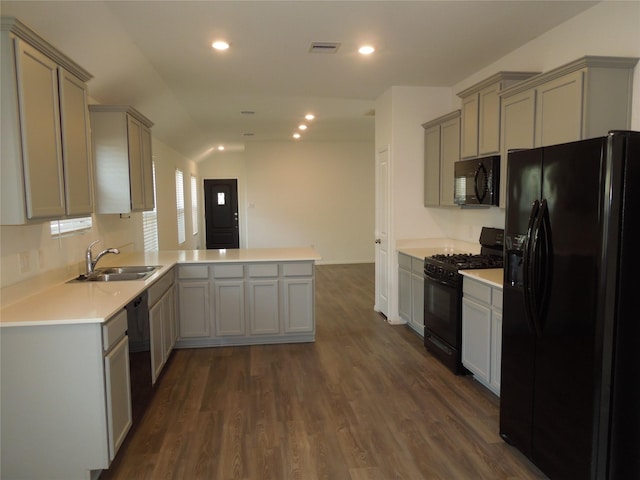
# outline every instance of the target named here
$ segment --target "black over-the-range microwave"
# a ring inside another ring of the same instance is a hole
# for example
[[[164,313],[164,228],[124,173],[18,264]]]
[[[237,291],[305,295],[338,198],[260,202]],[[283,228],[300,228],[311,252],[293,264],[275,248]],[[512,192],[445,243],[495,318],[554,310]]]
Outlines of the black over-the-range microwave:
[[[499,205],[500,155],[457,161],[454,165],[454,175],[455,179],[454,190],[454,203],[461,206],[484,206]]]

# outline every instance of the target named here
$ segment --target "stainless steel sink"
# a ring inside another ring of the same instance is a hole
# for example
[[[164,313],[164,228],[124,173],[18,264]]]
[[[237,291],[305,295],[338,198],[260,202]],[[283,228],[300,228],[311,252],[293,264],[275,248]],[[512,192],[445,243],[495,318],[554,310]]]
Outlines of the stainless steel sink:
[[[115,274],[146,274],[154,271],[160,267],[154,266],[125,266],[121,267],[109,267],[99,268],[95,269],[94,274],[106,274],[110,275]]]
[[[121,267],[109,267],[99,268],[89,275],[81,275],[70,281],[71,282],[102,282],[125,281],[143,280],[156,271],[161,266],[125,266]]]

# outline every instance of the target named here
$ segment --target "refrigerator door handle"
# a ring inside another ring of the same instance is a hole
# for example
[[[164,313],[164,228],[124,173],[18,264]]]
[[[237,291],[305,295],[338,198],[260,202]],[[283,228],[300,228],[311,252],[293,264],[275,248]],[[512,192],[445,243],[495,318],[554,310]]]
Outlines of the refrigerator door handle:
[[[536,314],[534,304],[534,290],[535,284],[534,280],[533,261],[534,247],[533,243],[534,233],[534,228],[540,207],[540,202],[536,199],[532,205],[529,218],[526,236],[523,251],[523,292],[525,307],[525,312],[529,326],[532,332],[537,334],[537,330],[535,320]]]
[[[551,271],[550,264],[551,258],[550,253],[551,249],[550,228],[548,213],[548,204],[546,199],[543,199],[538,210],[533,228],[531,249],[529,258],[530,264],[529,268],[530,274],[530,293],[531,297],[530,302],[534,329],[537,336],[541,338],[543,330],[543,320],[550,291]]]

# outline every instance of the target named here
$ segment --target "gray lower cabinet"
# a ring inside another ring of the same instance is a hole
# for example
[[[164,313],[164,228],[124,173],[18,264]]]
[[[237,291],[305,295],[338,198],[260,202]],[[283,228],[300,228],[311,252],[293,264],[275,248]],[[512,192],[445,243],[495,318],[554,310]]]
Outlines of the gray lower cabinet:
[[[98,471],[109,467],[132,424],[130,396],[129,356],[126,311],[122,310],[105,323],[71,324],[3,328],[0,339],[2,406],[1,452],[2,478],[18,478],[77,479],[95,477]]]
[[[399,314],[401,319],[405,320],[411,328],[421,335],[424,335],[424,264],[422,259],[412,257],[402,253],[398,253],[399,275]]]
[[[196,265],[178,265],[178,305],[179,317],[178,342],[182,343],[183,341],[210,337],[212,332],[211,325],[211,316],[209,294],[210,287],[209,276],[209,266],[204,264]]]
[[[152,383],[156,382],[161,372],[169,357],[175,343],[175,313],[174,288],[175,274],[173,269],[161,278],[148,289],[149,301],[149,313],[151,353]]]
[[[501,347],[502,317],[502,289],[488,284],[465,277],[463,281],[462,322],[462,363],[473,374],[474,378],[484,385],[498,396],[500,392]]]
[[[247,263],[178,265],[179,337],[175,345],[180,348],[204,346],[299,342],[306,342],[315,340],[314,269],[313,262],[259,262]]]

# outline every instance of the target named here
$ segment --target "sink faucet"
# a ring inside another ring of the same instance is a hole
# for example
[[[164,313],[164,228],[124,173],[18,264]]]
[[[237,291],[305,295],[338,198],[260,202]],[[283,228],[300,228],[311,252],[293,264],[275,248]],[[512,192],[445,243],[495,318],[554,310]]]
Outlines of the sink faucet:
[[[94,273],[95,266],[102,256],[110,253],[113,254],[118,254],[121,252],[116,248],[112,248],[106,249],[97,254],[95,258],[96,259],[92,258],[92,253],[91,249],[96,243],[100,243],[98,239],[89,245],[86,251],[86,265],[87,271],[86,275],[90,275]]]

